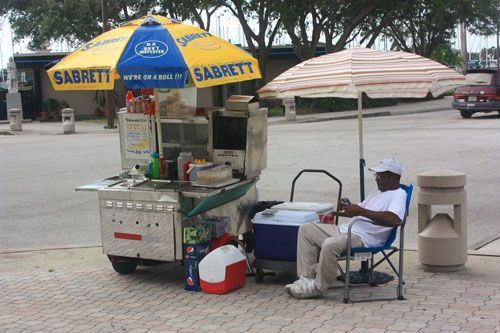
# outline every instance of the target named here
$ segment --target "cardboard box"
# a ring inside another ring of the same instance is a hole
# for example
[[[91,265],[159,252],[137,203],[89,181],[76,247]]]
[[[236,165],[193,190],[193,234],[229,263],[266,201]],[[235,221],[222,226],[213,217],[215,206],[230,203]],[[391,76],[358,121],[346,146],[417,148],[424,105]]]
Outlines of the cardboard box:
[[[230,217],[226,216],[227,217],[215,217],[207,219],[203,223],[203,224],[207,224],[211,226],[211,237],[212,239],[216,239],[220,237],[224,234],[230,231],[231,231],[230,222]]]
[[[188,260],[201,261],[210,251],[210,241],[199,244],[184,244],[183,246],[183,250],[184,260]]]
[[[184,289],[190,291],[198,291],[200,290],[200,286],[198,262],[194,260],[187,260],[185,261],[184,262]]]
[[[198,244],[206,242],[211,239],[211,226],[204,224],[199,224],[183,228],[183,244]]]

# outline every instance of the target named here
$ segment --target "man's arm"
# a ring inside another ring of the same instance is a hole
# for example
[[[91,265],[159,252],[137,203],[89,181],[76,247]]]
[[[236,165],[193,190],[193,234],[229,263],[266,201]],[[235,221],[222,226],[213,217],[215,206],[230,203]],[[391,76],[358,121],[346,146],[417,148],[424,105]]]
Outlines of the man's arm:
[[[345,213],[351,217],[356,216],[361,216],[365,217],[374,221],[374,224],[383,226],[388,227],[396,227],[399,223],[401,221],[397,214],[389,211],[381,211],[383,212],[369,210],[354,204],[349,206],[342,206]]]

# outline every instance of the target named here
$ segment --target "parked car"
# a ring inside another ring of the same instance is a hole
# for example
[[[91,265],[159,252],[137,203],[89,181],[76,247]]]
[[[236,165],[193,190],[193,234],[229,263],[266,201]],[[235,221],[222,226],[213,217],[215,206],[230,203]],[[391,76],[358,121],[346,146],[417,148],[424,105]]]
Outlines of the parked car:
[[[466,77],[465,85],[460,87],[456,88],[453,97],[452,107],[460,111],[462,118],[470,118],[474,113],[481,112],[489,112],[496,111],[500,113],[500,69],[494,68],[481,68],[479,69],[472,69],[467,72]]]

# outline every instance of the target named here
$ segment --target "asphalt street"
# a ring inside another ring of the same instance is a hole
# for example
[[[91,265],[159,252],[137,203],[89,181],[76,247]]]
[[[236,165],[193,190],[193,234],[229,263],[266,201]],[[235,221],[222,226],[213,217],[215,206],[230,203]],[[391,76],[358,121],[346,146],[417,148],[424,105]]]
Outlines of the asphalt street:
[[[63,135],[59,124],[54,124],[41,131],[39,122],[23,125],[23,135],[0,135],[0,210],[2,214],[0,225],[0,250],[28,248],[100,245],[99,211],[96,192],[74,192],[75,187],[117,174],[120,170],[119,141],[117,131],[102,130],[102,125],[77,122],[75,135]],[[447,169],[465,172],[467,176],[468,210],[468,249],[488,252],[488,247],[500,237],[500,225],[497,210],[497,185],[500,181],[500,175],[497,171],[500,158],[500,117],[496,115],[480,115],[467,120],[461,118],[458,112],[444,108],[440,111],[364,119],[364,154],[368,166],[375,165],[383,157],[394,157],[400,160],[404,168],[403,183],[416,185],[417,174],[436,169]],[[277,122],[269,127],[267,169],[263,171],[258,186],[260,200],[289,200],[292,179],[303,168],[325,169],[343,181],[343,195],[356,202],[359,197],[358,142],[357,119],[338,119],[332,121],[310,122]],[[314,175],[303,178],[297,185],[295,201],[333,201],[338,186],[327,178]],[[409,248],[417,248],[417,195],[413,199],[407,224],[406,241]],[[367,194],[375,185],[372,174],[366,169],[365,181]],[[438,206],[433,208],[433,212],[446,212],[452,215],[452,207]],[[8,125],[1,124],[0,131],[8,129]]]

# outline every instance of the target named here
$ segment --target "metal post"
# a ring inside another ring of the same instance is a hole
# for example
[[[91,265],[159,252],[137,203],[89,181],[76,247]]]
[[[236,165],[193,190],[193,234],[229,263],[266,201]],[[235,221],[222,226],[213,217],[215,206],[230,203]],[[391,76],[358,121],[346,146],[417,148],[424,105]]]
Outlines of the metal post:
[[[363,120],[362,111],[362,92],[358,92],[358,120],[359,142],[359,149],[360,161],[359,165],[360,175],[360,193],[361,201],[363,201],[365,196],[364,185],[364,170],[365,162],[363,154],[363,128],[362,124]]]

